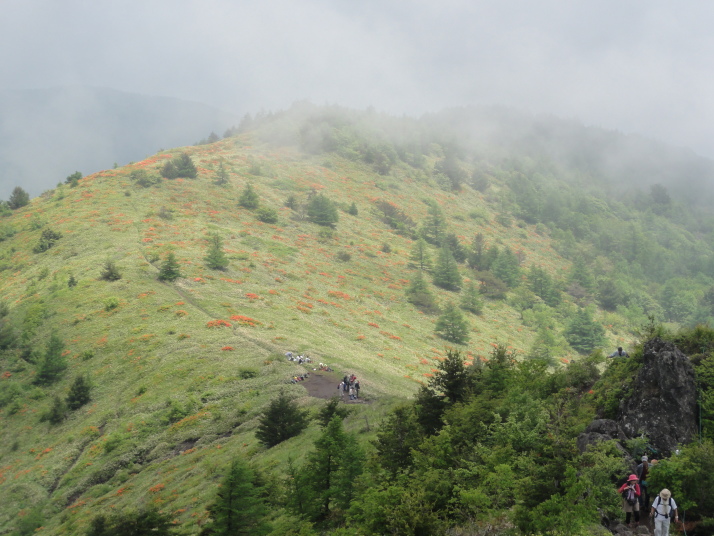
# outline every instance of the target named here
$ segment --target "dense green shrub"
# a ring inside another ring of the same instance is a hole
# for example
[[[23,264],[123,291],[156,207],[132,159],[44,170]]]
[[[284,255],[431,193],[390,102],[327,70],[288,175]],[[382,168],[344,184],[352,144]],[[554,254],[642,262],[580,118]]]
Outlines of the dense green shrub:
[[[45,229],[42,233],[40,239],[33,249],[33,253],[39,253],[47,251],[55,245],[56,241],[62,238],[62,233],[54,231],[50,229]]]
[[[184,178],[197,178],[197,169],[190,156],[186,153],[182,152],[164,164],[161,169],[161,175],[165,178],[169,179]]]
[[[256,218],[260,221],[264,223],[271,224],[276,224],[278,221],[278,212],[274,208],[266,207],[259,207],[256,211]]]

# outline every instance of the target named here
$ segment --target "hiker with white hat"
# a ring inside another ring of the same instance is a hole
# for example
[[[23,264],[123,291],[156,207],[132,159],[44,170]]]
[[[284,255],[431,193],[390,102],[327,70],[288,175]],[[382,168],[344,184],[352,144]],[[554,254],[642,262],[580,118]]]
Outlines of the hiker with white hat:
[[[668,489],[662,489],[652,505],[650,516],[654,518],[654,536],[669,536],[669,528],[671,519],[678,523],[677,505]]]

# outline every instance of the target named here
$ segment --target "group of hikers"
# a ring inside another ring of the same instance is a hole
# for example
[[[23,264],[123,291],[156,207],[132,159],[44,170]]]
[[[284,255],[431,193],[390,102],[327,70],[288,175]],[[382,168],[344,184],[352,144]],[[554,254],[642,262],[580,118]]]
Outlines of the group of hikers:
[[[341,397],[344,401],[345,396],[349,396],[349,400],[356,400],[359,398],[360,384],[358,379],[354,374],[348,375],[346,374],[343,379],[337,387],[338,391],[338,397]]]
[[[640,512],[650,508],[649,516],[654,520],[654,536],[669,536],[670,521],[679,522],[677,505],[669,489],[663,489],[655,496],[650,506],[650,498],[647,482],[648,473],[650,468],[658,463],[656,459],[649,460],[647,455],[642,455],[640,464],[636,466],[635,473],[629,475],[626,482],[619,487],[618,493],[622,495],[622,509],[625,514],[625,523],[631,527],[637,527],[640,522]],[[607,357],[611,358],[626,358],[630,355],[619,346],[616,351]]]
[[[294,355],[293,351],[289,351],[285,353],[285,355],[288,361],[294,362],[301,366],[303,363],[312,364],[312,359],[307,355]],[[309,372],[304,372],[304,373],[292,376],[288,382],[294,384],[305,380],[309,377]],[[334,370],[325,363],[319,363],[317,367],[313,367],[313,371],[320,371],[331,372]]]
[[[288,351],[285,355],[288,360],[288,361],[292,361],[296,362],[300,365],[304,363],[311,363],[312,361],[310,357],[306,355],[299,355],[295,356],[292,351]]]
[[[638,527],[640,520],[640,512],[648,507],[650,498],[647,483],[647,478],[650,465],[655,465],[657,460],[648,461],[648,457],[643,455],[640,463],[637,467],[635,473],[631,474],[618,491],[622,496],[622,508],[625,514],[625,523],[632,527]],[[654,536],[669,536],[670,521],[679,522],[677,505],[669,490],[665,488],[660,491],[654,499],[650,507],[650,516],[654,522]],[[634,522],[630,521],[634,516]]]

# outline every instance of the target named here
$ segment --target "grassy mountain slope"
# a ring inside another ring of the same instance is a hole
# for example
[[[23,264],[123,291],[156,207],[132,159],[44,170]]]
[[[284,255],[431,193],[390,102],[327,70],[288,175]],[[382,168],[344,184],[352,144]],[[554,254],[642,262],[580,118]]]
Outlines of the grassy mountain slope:
[[[370,403],[359,406],[346,425],[353,430],[364,430],[363,419],[375,421],[395,399],[410,397],[444,356],[446,343],[434,335],[435,316],[423,314],[405,300],[405,290],[416,271],[407,265],[414,239],[398,234],[381,220],[374,204],[381,199],[394,204],[416,223],[425,220],[429,200],[436,200],[464,246],[480,231],[488,242],[521,252],[524,266],[540,265],[555,279],[563,279],[573,263],[556,252],[557,242],[535,224],[503,225],[505,183],[494,174],[487,195],[465,184],[458,191],[445,191],[426,173],[442,156],[428,152],[419,168],[396,160],[385,175],[378,173],[370,163],[335,152],[306,153],[289,144],[267,143],[265,128],[186,151],[198,168],[198,178],[166,180],[144,189],[130,177],[138,169],[157,177],[160,166],[180,150],[163,152],[136,164],[87,176],[74,189],[63,185],[14,212],[1,223],[9,236],[0,245],[0,293],[9,307],[8,324],[20,342],[2,354],[0,369],[3,406],[0,410],[0,527],[6,531],[14,527],[19,516],[34,515],[33,508],[42,509],[46,534],[78,534],[95,513],[152,503],[171,513],[188,534],[195,530],[230,459],[239,454],[282,467],[289,456],[300,458],[315,428],[266,452],[253,437],[259,414],[271,398],[283,388],[308,408],[320,405],[300,386],[286,381],[303,368],[284,360],[284,351],[305,352],[341,373],[355,372]],[[486,301],[482,315],[467,315],[471,341],[462,347],[468,362],[487,357],[493,345],[503,343],[525,355],[537,336],[509,301]],[[91,402],[55,426],[40,419],[52,406],[54,395],[65,396],[74,377],[85,373],[93,386]],[[68,367],[61,380],[47,388],[33,384],[36,365],[53,330],[63,339]],[[302,202],[313,192],[322,193],[343,207],[334,231],[309,222],[302,213],[284,206],[290,194]],[[267,225],[237,203],[246,184],[253,184],[262,205],[278,210],[279,222]],[[630,328],[624,316],[599,311],[595,317],[606,326],[609,345],[629,342]],[[211,232],[220,235],[231,265],[224,271],[209,270],[204,262]],[[170,284],[156,278],[169,250],[179,259],[182,277]],[[46,228],[63,234],[53,247],[39,254],[32,251]],[[98,279],[105,261],[113,260],[123,277],[114,283]],[[441,304],[459,295],[433,287]],[[230,176],[227,185],[215,184],[221,164]],[[569,298],[563,307],[564,314],[577,310]],[[354,201],[359,214],[349,215],[345,209]],[[66,284],[70,274],[79,282],[73,289]]]

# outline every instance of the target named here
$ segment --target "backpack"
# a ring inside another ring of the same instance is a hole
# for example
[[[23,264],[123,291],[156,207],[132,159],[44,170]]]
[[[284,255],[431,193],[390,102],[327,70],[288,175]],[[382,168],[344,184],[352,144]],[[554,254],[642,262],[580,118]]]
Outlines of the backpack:
[[[626,493],[626,499],[627,503],[631,506],[634,506],[637,502],[637,497],[636,497],[634,489],[628,489]]]
[[[669,503],[669,508],[668,517],[673,520],[675,511],[676,510],[671,507],[671,502],[672,498],[670,496]],[[661,503],[661,498],[658,494],[657,501],[657,503],[655,507],[655,515],[662,515],[664,514],[660,514],[657,508]]]

